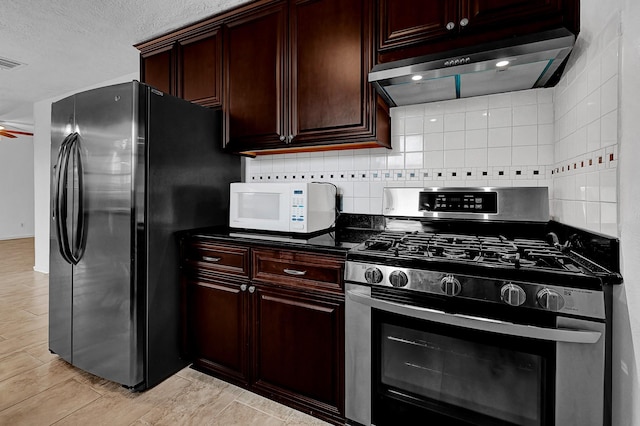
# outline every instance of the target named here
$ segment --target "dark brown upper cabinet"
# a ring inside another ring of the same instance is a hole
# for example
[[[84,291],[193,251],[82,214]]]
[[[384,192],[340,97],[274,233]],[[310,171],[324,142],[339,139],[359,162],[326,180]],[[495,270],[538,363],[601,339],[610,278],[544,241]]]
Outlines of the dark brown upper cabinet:
[[[450,36],[450,31],[446,25],[456,20],[457,8],[457,2],[446,0],[434,0],[426,2],[422,0],[379,0],[379,18],[378,51],[399,47],[404,47],[423,42]]]
[[[173,63],[172,46],[159,51],[155,51],[151,53],[141,55],[141,81],[166,93],[175,94],[175,75]]]
[[[473,45],[478,43],[494,41],[513,36],[522,35],[564,26],[577,34],[579,29],[579,0],[434,0],[426,2],[421,0],[377,0],[378,26],[378,54],[377,59],[378,63],[391,61]]]
[[[137,46],[141,51],[141,81],[165,92],[204,106],[214,107],[222,105],[222,40],[219,26],[197,26],[190,29],[183,30]]]
[[[201,105],[212,107],[222,106],[224,119],[224,146],[227,151],[252,155],[354,148],[391,147],[389,108],[366,80],[375,60],[375,0],[257,0],[192,25],[135,46],[141,51],[141,80],[161,90]]]
[[[287,129],[288,123],[285,117],[287,93],[286,81],[287,65],[286,45],[287,2],[278,1],[231,19],[225,24],[224,33],[225,46],[224,51],[224,86],[225,102],[223,107],[225,144],[225,148],[237,151],[285,146],[284,137],[289,135]]]
[[[178,41],[178,96],[186,100],[206,106],[220,106],[222,102],[221,90],[222,80],[222,41],[219,28],[215,28],[199,35]]]
[[[390,147],[390,130],[388,108],[378,98],[367,80],[367,74],[373,64],[374,48],[374,17],[373,2],[365,0],[282,0],[257,4],[254,10],[226,21],[224,33],[225,148],[232,151],[253,154],[380,146]]]

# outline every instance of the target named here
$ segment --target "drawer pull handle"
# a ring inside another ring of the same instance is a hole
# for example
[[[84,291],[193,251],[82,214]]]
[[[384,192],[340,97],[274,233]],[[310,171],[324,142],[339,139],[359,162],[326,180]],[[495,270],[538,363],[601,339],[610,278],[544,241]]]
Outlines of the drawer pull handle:
[[[216,257],[202,256],[202,260],[212,262],[218,262],[222,259],[218,257]]]
[[[284,269],[284,272],[290,275],[301,276],[306,275],[307,271],[300,271],[292,269]]]

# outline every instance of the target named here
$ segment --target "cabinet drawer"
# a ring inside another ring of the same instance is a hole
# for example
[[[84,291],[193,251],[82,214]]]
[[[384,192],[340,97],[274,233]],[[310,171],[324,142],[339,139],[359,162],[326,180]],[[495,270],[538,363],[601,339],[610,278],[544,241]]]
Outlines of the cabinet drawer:
[[[248,276],[249,270],[249,248],[216,243],[192,242],[187,244],[185,248],[185,260],[188,265],[204,270],[243,276]]]
[[[283,250],[255,249],[253,253],[253,274],[252,278],[276,284],[285,284],[298,287],[328,289],[339,291],[343,291],[344,258],[335,256],[314,254]]]

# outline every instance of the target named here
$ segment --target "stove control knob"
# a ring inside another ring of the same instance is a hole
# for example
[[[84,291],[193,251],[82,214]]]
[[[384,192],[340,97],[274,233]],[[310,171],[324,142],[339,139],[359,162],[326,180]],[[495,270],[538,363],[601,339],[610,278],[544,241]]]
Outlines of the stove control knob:
[[[456,296],[462,291],[462,286],[459,280],[452,275],[447,275],[442,278],[440,283],[440,287],[443,293],[448,296]]]
[[[381,282],[383,278],[383,275],[379,268],[373,267],[371,267],[367,269],[366,270],[364,274],[366,282],[372,284],[376,284]]]
[[[565,302],[562,296],[556,291],[549,289],[544,289],[540,290],[537,294],[537,299],[538,303],[543,309],[556,312],[561,310],[564,306]]]
[[[408,282],[408,279],[407,274],[401,271],[394,271],[389,275],[389,280],[392,286],[395,287],[402,287],[406,286]]]
[[[520,306],[525,302],[526,298],[526,294],[523,289],[519,286],[512,283],[508,283],[501,288],[501,297],[502,301],[509,305],[514,306]]]

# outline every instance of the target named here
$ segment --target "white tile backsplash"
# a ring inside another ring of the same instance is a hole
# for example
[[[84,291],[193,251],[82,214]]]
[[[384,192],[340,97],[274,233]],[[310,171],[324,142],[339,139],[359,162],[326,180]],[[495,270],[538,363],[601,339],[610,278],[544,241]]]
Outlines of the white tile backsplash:
[[[423,135],[421,132],[420,134],[410,135],[405,136],[405,152],[415,152],[419,151],[422,152],[424,148],[423,143]]]
[[[444,132],[427,134],[424,137],[424,151],[444,151]]]
[[[462,113],[452,113],[444,115],[444,131],[446,132],[463,131],[465,128],[465,120],[466,114],[461,112]]]
[[[488,143],[487,143],[489,147],[510,147],[512,144],[512,127],[508,127],[498,128],[488,130]]]
[[[424,123],[424,134],[430,134],[434,133],[436,134],[444,132],[444,115],[431,115],[429,116],[425,116]]]
[[[513,108],[513,126],[538,125],[538,104],[529,105],[519,106]]]
[[[486,109],[482,109],[484,110],[479,110],[466,112],[465,117],[465,130],[486,129],[488,125],[488,121],[487,119],[488,113]]]
[[[448,169],[452,169],[457,168],[464,167],[465,163],[465,149],[454,149],[452,150],[444,150],[444,167]]]
[[[466,139],[465,142],[465,149],[487,148],[487,142],[488,132],[486,128],[485,129],[473,130],[468,130],[465,134]]]
[[[512,146],[519,146],[532,145],[534,146],[538,144],[538,126],[534,124],[535,125],[530,125],[514,126],[512,129]]]
[[[445,150],[460,149],[465,149],[465,131],[454,131],[450,132],[446,131],[444,134],[444,146]]]
[[[618,56],[620,41],[618,33],[620,15],[615,14],[600,33],[588,42],[579,37],[564,75],[554,90],[554,165],[552,169],[554,186],[552,201],[552,217],[562,222],[615,236],[618,236],[617,225],[617,161],[619,92],[618,85]]]
[[[491,128],[512,127],[512,107],[504,107],[502,108],[494,108],[489,110],[488,115],[488,127]]]

